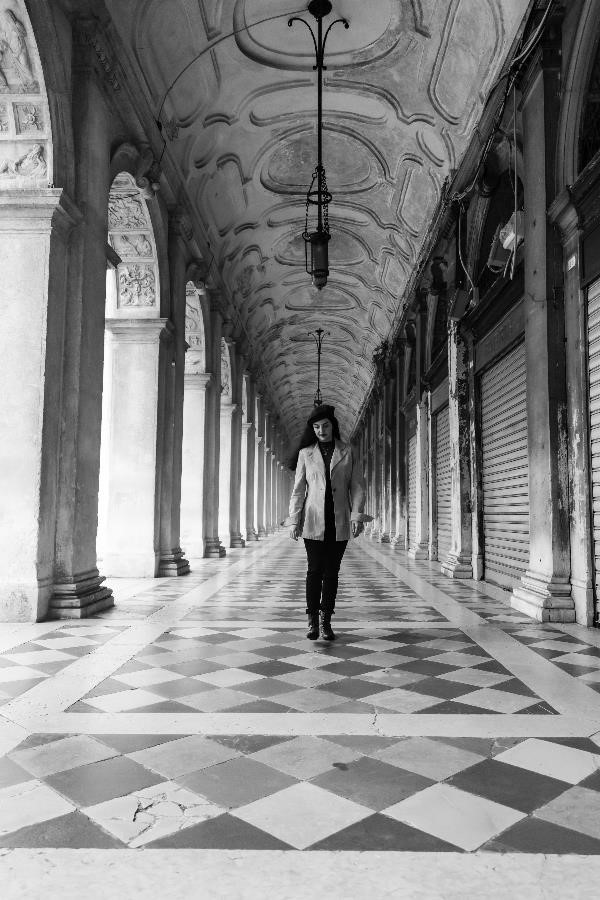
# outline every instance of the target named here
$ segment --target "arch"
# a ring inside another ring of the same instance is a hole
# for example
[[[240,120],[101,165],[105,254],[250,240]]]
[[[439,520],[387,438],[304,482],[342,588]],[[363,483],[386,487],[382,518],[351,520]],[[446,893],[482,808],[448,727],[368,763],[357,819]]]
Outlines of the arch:
[[[557,192],[573,184],[579,173],[579,139],[584,100],[600,41],[600,29],[597,24],[600,20],[600,0],[584,0],[583,7],[578,15],[577,25],[562,92],[564,99],[561,109],[558,133],[557,164]]]
[[[32,25],[23,0],[0,0],[0,44],[3,49],[0,59],[0,190],[25,190],[45,188],[54,183],[53,140],[49,102],[38,48]]]
[[[186,288],[185,339],[188,347],[185,362],[185,375],[206,373],[207,345],[207,331],[205,318],[206,312],[202,299],[202,291],[191,281],[187,281]]]

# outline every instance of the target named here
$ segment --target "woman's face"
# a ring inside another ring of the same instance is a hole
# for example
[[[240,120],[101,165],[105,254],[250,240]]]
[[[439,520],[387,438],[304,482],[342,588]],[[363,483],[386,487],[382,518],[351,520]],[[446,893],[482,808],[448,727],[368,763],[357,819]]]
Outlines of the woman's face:
[[[316,436],[319,442],[324,442],[326,443],[331,441],[333,437],[333,426],[330,420],[326,418],[313,422],[313,428]]]

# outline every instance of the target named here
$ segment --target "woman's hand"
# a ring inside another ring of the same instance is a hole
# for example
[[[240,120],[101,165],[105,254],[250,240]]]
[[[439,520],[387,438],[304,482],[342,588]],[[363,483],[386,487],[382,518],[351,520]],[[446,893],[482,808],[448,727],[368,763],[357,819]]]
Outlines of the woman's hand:
[[[297,526],[293,526],[290,530],[290,536],[292,540],[297,541],[300,535],[300,528]]]
[[[354,521],[352,523],[352,532],[354,538],[358,537],[364,530],[364,522]]]

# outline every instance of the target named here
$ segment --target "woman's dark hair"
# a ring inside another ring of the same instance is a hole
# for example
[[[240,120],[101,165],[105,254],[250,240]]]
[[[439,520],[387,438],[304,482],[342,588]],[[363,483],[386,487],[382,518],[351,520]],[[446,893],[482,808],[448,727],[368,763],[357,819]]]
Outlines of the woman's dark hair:
[[[313,427],[314,422],[324,419],[331,421],[333,428],[333,435],[334,439],[342,440],[341,439],[338,421],[334,414],[334,407],[324,404],[314,408],[308,419],[304,430],[296,448],[288,463],[289,468],[295,471],[297,464],[300,450],[313,445],[318,442]]]

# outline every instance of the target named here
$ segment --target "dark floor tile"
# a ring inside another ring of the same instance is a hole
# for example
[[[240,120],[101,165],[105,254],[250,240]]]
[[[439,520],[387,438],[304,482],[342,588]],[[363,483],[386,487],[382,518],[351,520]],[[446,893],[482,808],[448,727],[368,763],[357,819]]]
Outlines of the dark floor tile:
[[[298,654],[298,649],[280,645],[273,645],[261,648],[260,648],[253,652],[262,657],[273,659],[285,659],[286,657],[297,656]]]
[[[166,670],[186,676],[193,676],[206,674],[225,669],[227,666],[212,660],[205,660],[199,659],[181,663],[177,663],[164,666]]]
[[[136,790],[160,783],[165,779],[153,773],[126,757],[117,757],[83,766],[43,778],[46,783],[79,806],[88,806],[128,794]]]
[[[376,736],[364,735],[327,735],[323,738],[341,746],[360,751],[360,752],[367,756],[388,748],[398,742],[398,738],[388,738]]]
[[[172,700],[214,690],[214,686],[210,685],[199,680],[188,676],[176,681],[169,681],[159,684],[155,684],[148,686],[148,690],[157,695],[166,699]]]
[[[600,855],[600,842],[586,835],[536,818],[531,817],[521,821],[479,849],[484,851],[561,854]]]
[[[416,659],[426,659],[429,657],[439,656],[441,651],[437,648],[425,647],[421,647],[415,644],[413,644],[408,646],[391,648],[388,652],[399,657],[399,663],[403,657],[411,660]]]
[[[333,768],[312,779],[312,783],[335,794],[346,798],[377,812],[403,800],[435,783],[424,777],[378,760],[363,756],[357,760],[345,764],[343,768]]]
[[[300,686],[290,684],[278,679],[272,678],[263,678],[263,679],[244,683],[236,685],[236,689],[260,698],[267,698],[298,690]]]
[[[271,660],[258,663],[253,663],[247,666],[239,667],[244,671],[252,672],[269,677],[277,675],[284,675],[293,672],[301,671],[302,667],[297,666],[282,662],[278,660]]]
[[[12,848],[60,848],[81,849],[85,848],[112,849],[126,848],[126,845],[105,832],[81,812],[74,812],[31,826],[26,827],[0,837],[0,846]]]
[[[71,706],[66,710],[69,713],[91,713],[98,714],[99,712],[98,708],[90,705],[81,700],[80,700]],[[74,730],[76,730],[76,726],[74,724]]]
[[[188,706],[184,703],[177,700],[172,700],[166,699],[161,702],[140,707],[129,710],[130,713],[135,714],[154,713],[152,714],[165,713],[198,713],[197,707]]]
[[[128,691],[133,689],[129,685],[112,678],[108,678],[99,683],[82,698],[84,701],[90,698],[100,697],[109,694]]]
[[[23,750],[50,744],[69,736],[68,734],[40,733],[35,733],[30,735],[16,747],[13,750]]]
[[[578,784],[579,787],[586,788],[600,792],[600,768],[598,770]]]
[[[402,671],[408,671],[427,676],[433,676],[445,674],[451,671],[455,671],[457,667],[423,659],[421,660],[416,660],[392,666],[392,668]]]
[[[470,715],[495,714],[493,710],[468,705],[468,703],[464,702],[448,700],[434,706],[433,705],[422,711],[427,714],[461,714]],[[468,700],[468,695],[466,699]]]
[[[149,734],[114,734],[110,735],[98,734],[92,736],[108,746],[124,754],[135,752],[186,737],[186,735],[178,734],[167,735]]]
[[[325,666],[320,667],[324,672],[329,672],[347,677],[356,676],[374,671],[375,666],[369,666],[362,663],[348,660],[337,661]]]
[[[514,677],[504,682],[494,685],[494,690],[502,691],[528,697],[532,697],[539,701],[539,696],[522,682]]]
[[[401,851],[424,852],[461,852],[459,848],[419,830],[381,814],[375,814],[312,845],[309,849],[313,851],[321,850],[358,851]],[[401,882],[401,873],[398,878]]]
[[[582,675],[587,675],[590,671],[590,667],[573,664],[561,663],[560,660],[554,660],[555,664],[559,666],[560,669],[573,676],[578,677]]]
[[[174,779],[180,784],[195,793],[226,809],[234,809],[263,798],[296,784],[298,780],[274,769],[248,756],[241,756]]]
[[[292,710],[284,705],[279,704],[272,702],[267,699],[261,699],[257,701],[230,707],[219,711],[230,713],[273,713],[296,712],[298,710]]]
[[[525,813],[530,813],[549,802],[569,789],[570,785],[562,781],[499,761],[487,759],[457,774],[447,781],[453,786]]]
[[[222,815],[155,841],[147,845],[146,849],[170,848],[272,850],[292,849],[290,846],[263,831],[228,814]]]
[[[45,679],[40,677],[38,678],[25,679],[2,684],[2,691],[7,697],[9,699],[15,698],[20,696]]]
[[[525,708],[516,712],[517,715],[526,715],[550,714],[558,715],[557,711],[544,701]]]
[[[560,745],[578,749],[595,754],[600,755],[600,747],[589,738],[579,737],[565,737],[561,738],[553,737],[543,738],[546,741]]]
[[[474,689],[473,686],[456,682],[447,681],[443,679],[433,677],[429,677],[406,686],[410,691],[443,699],[451,699],[472,693]]]
[[[211,740],[217,741],[224,746],[237,750],[242,753],[249,755],[272,746],[287,742],[293,739],[293,736],[259,735],[237,735],[211,736]]]
[[[512,673],[495,660],[491,659],[490,661],[472,667],[474,671],[483,671],[490,672],[494,674],[510,675],[512,678]]]

